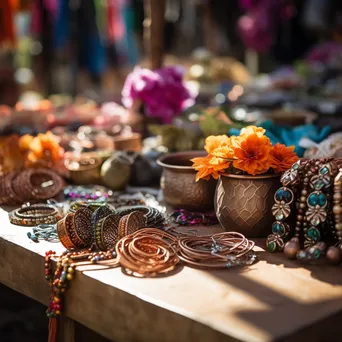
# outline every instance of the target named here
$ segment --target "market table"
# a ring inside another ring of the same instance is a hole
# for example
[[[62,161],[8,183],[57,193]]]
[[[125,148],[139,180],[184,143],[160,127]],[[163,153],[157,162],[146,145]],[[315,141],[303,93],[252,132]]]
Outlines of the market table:
[[[74,341],[74,320],[107,338],[116,341],[199,341],[203,342],[230,341],[325,341],[335,340],[342,331],[342,268],[327,265],[307,266],[285,259],[283,254],[271,254],[264,252],[262,239],[258,244],[257,253],[261,261],[248,267],[214,271],[202,270],[179,266],[176,272],[168,276],[156,278],[135,278],[124,274],[120,268],[112,269],[78,272],[66,293],[66,317],[62,321],[60,340],[64,342]],[[50,290],[44,278],[44,252],[51,249],[60,252],[64,249],[61,244],[44,242],[35,243],[27,238],[28,228],[10,225],[6,211],[0,209],[0,282],[9,287],[45,305],[48,304]],[[220,227],[198,227],[200,232],[221,231]]]

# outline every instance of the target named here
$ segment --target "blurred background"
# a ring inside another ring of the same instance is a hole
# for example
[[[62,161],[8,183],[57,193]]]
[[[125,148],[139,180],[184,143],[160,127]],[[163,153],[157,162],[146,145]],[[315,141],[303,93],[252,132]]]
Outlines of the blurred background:
[[[35,133],[51,130],[62,139],[61,143],[66,151],[74,149],[75,141],[86,140],[100,140],[108,147],[103,139],[132,132],[141,134],[142,139],[152,135],[161,137],[163,146],[169,151],[203,148],[204,138],[211,134],[235,134],[240,128],[249,124],[264,125],[273,142],[294,143],[298,154],[302,157],[306,149],[316,146],[330,135],[341,131],[342,91],[342,3],[337,0],[68,0],[2,0],[0,6],[0,135]],[[185,140],[176,147],[172,142],[184,129],[188,132]]]

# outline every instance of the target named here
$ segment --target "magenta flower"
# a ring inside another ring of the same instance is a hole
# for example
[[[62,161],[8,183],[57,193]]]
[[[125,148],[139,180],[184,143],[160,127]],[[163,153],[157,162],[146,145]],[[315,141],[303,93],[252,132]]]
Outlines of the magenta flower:
[[[164,123],[171,123],[172,119],[190,106],[194,104],[195,97],[184,84],[183,79],[184,72],[182,68],[177,66],[169,66],[153,71],[137,67],[127,76],[122,92],[122,102],[126,108],[131,108],[136,100],[142,101],[145,106],[145,112],[147,116],[158,118]]]

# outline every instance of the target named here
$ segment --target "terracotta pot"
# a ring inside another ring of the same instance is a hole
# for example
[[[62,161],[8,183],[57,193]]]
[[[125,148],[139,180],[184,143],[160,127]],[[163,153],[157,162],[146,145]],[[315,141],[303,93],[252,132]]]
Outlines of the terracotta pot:
[[[236,231],[241,233],[250,238],[265,237],[270,233],[272,224],[274,220],[271,211],[274,202],[273,197],[277,189],[281,186],[280,181],[280,176],[275,175],[242,176],[238,175],[223,174],[220,178],[217,184],[215,196],[215,210],[218,219],[223,228],[227,231]]]
[[[160,158],[157,162],[163,169],[161,180],[161,187],[164,197],[166,203],[176,208],[197,211],[207,211],[213,209],[215,189],[217,181],[213,180],[205,181],[201,180],[197,182],[195,181],[196,171],[192,168],[190,159],[206,155],[206,153],[201,151],[195,151],[191,152],[181,152],[168,154]]]

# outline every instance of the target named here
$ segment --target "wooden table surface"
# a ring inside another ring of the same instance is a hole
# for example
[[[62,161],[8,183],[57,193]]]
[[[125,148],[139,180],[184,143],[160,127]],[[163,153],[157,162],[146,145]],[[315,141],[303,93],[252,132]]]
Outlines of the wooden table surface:
[[[66,315],[111,340],[119,341],[199,341],[203,342],[230,341],[322,341],[339,340],[338,335],[342,333],[342,268],[328,265],[305,266],[285,259],[283,254],[270,254],[263,251],[263,241],[257,241],[260,247],[256,248],[260,261],[248,267],[214,271],[208,271],[179,266],[176,272],[168,276],[157,278],[135,278],[124,274],[120,268],[112,269],[78,272],[66,293]],[[44,278],[44,253],[48,250],[63,251],[63,247],[58,243],[39,242],[35,243],[27,238],[28,228],[10,225],[5,210],[0,210],[0,282],[13,289],[46,305],[49,300],[49,288]],[[203,231],[220,231],[219,227],[197,228]]]

